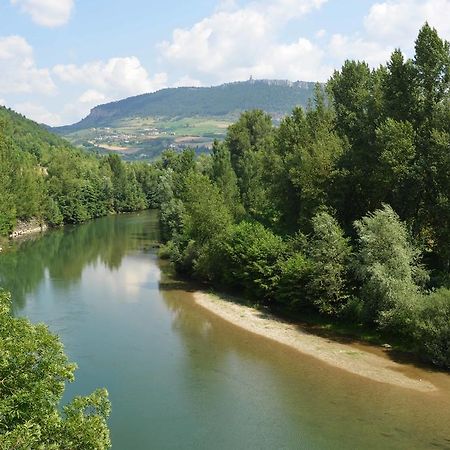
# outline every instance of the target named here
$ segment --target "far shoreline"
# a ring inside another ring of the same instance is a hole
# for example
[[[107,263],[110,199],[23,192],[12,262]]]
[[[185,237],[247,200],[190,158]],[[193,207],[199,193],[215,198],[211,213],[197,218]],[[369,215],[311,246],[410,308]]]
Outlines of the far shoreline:
[[[263,313],[259,310],[224,299],[215,294],[207,293],[203,291],[195,291],[193,295],[195,303],[230,323],[252,333],[269,339],[289,347],[305,355],[311,356],[334,367],[371,380],[425,393],[435,392],[439,389],[431,382],[421,378],[421,373],[420,369],[412,376],[408,376],[404,373],[405,365],[392,361],[388,357],[375,354],[352,345],[339,343],[310,333],[296,325],[285,322],[269,314]]]

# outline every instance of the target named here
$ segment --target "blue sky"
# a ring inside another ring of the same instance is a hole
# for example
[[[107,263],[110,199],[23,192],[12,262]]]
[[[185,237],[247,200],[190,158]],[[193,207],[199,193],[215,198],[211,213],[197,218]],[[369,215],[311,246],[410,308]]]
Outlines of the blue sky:
[[[0,104],[5,104],[40,122],[56,125],[72,123],[84,117],[97,104],[167,87],[187,85],[211,85],[250,78],[280,78],[293,80],[324,81],[347,59],[364,59],[374,66],[384,62],[394,48],[401,47],[408,56],[412,56],[414,39],[420,26],[427,20],[438,29],[442,37],[450,39],[450,0],[190,0],[145,1],[141,0],[0,0]]]

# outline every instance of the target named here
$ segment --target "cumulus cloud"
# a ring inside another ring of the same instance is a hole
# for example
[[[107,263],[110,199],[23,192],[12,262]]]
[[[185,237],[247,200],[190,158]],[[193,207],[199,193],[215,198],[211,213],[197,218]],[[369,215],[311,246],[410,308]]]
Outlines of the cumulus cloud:
[[[99,103],[105,101],[106,97],[103,93],[99,92],[94,89],[90,89],[86,91],[79,97],[79,98],[80,103],[86,103],[90,104],[95,103]]]
[[[171,67],[183,67],[188,70],[191,77],[202,79],[208,77],[213,82],[219,82],[247,78],[252,74],[257,77],[292,76],[296,79],[310,79],[314,71],[310,65],[314,66],[318,73],[322,73],[318,59],[312,52],[316,50],[311,42],[304,39],[288,44],[277,42],[278,31],[287,21],[303,16],[324,4],[326,0],[261,0],[239,9],[234,2],[224,1],[215,13],[194,24],[191,28],[174,30],[171,41],[162,42],[159,46],[163,60]],[[296,64],[295,72],[292,65],[286,70],[277,65],[285,62],[288,55],[305,59],[302,64]]]
[[[416,36],[419,29],[426,20],[433,26],[437,28],[442,37],[446,38],[450,38],[450,0],[388,0],[388,1],[376,3],[371,7],[369,12],[364,21],[365,28],[370,39],[385,42],[395,42],[397,46],[410,47]]]
[[[171,84],[171,87],[198,87],[202,86],[202,82],[198,79],[194,79],[188,76],[183,76],[178,79],[178,80]]]
[[[71,120],[76,120],[88,114],[91,108],[99,104],[117,100],[127,97],[155,91],[167,86],[168,78],[166,73],[157,73],[151,77],[136,56],[130,57],[120,57],[112,58],[106,61],[94,61],[81,65],[57,65],[52,69],[52,73],[60,82],[70,84],[76,87],[85,89],[74,102],[64,108],[64,116]]]
[[[10,0],[12,4],[18,6],[22,12],[29,14],[34,22],[39,25],[47,27],[56,27],[64,25],[69,21],[74,5],[74,0]]]
[[[436,27],[443,38],[450,39],[450,0],[393,0],[379,1],[370,7],[358,32],[352,34],[340,33],[328,36],[325,30],[319,30],[314,37],[307,39],[300,34],[295,42],[285,42],[282,38],[282,31],[285,24],[320,8],[327,0],[258,0],[241,7],[236,0],[222,0],[214,13],[196,23],[192,27],[174,29],[171,40],[160,43],[159,47],[163,61],[170,70],[183,70],[190,77],[209,83],[247,79],[250,75],[261,78],[270,77],[320,81],[326,80],[335,68],[340,67],[346,58],[365,60],[373,67],[385,62],[394,48],[401,47],[408,55],[412,55],[413,43],[419,29],[425,21]]]
[[[375,41],[369,40],[358,35],[352,36],[347,36],[339,34],[336,34],[331,37],[328,48],[328,52],[339,62],[339,65],[347,59],[363,60],[373,67],[385,62],[389,57],[393,49],[392,45],[387,45],[387,46]]]
[[[32,48],[25,39],[19,36],[9,36],[5,37],[0,37],[0,94],[27,93],[50,94],[56,92],[56,87],[51,77],[49,70],[37,68],[34,60]]]
[[[119,98],[124,95],[133,95],[156,90],[163,86],[167,81],[167,75],[164,73],[158,73],[152,79],[146,70],[141,64],[138,58],[134,57],[125,57],[121,58],[112,58],[107,61],[98,61],[90,62],[80,66],[72,64],[68,65],[58,65],[53,68],[52,73],[62,81],[69,83],[87,86],[106,98]]]
[[[14,110],[37,122],[52,126],[57,126],[62,124],[62,120],[60,115],[49,112],[46,108],[41,105],[38,105],[31,102],[25,102],[23,103],[19,103],[14,105]]]
[[[374,67],[385,62],[395,48],[400,48],[409,56],[413,56],[414,41],[420,28],[426,21],[436,28],[442,38],[449,39],[450,35],[450,0],[389,0],[373,4],[364,19],[362,31],[353,35],[334,34],[329,41],[328,50],[330,57],[334,57],[337,62],[341,63],[346,59],[355,59],[364,60]]]

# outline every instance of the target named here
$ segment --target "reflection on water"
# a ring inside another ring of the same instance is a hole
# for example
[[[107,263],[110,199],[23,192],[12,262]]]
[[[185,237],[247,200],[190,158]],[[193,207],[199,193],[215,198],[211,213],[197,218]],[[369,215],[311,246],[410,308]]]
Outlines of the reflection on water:
[[[66,397],[88,393],[99,386],[107,386],[114,407],[110,422],[114,450],[155,449],[392,449],[450,448],[450,384],[437,393],[424,394],[375,383],[329,367],[310,357],[302,356],[289,349],[236,328],[197,306],[183,286],[168,279],[166,271],[158,262],[153,245],[158,238],[157,219],[155,212],[138,215],[109,217],[77,227],[59,230],[32,241],[16,244],[14,250],[0,256],[0,283],[14,292],[16,313],[47,324],[61,336],[69,356],[79,364],[76,383],[68,386]]]
[[[80,281],[83,270],[89,264],[97,263],[105,265],[111,272],[120,268],[124,256],[128,251],[141,250],[159,240],[156,213],[128,216],[114,216],[100,219],[75,227],[68,226],[45,234],[41,237],[34,237],[26,240],[12,242],[10,250],[0,256],[0,286],[13,293],[16,307],[23,307],[26,295],[34,291],[45,276],[50,277],[63,290]]]

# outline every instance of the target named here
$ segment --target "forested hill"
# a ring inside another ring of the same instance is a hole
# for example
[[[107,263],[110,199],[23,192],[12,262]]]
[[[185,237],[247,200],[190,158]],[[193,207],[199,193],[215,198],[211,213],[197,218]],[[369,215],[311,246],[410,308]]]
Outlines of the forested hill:
[[[36,154],[40,152],[43,147],[71,146],[66,140],[50,132],[44,127],[10,109],[0,106],[0,135],[11,138],[22,150]]]
[[[298,81],[294,82],[279,80],[250,80],[246,82],[236,82],[213,87],[185,87],[165,89],[149,94],[145,94],[98,106],[92,109],[90,114],[78,123],[69,126],[56,128],[55,131],[63,134],[87,128],[108,126],[117,120],[133,117],[163,117],[167,119],[191,117],[195,116],[210,117],[221,117],[251,109],[261,109],[276,116],[289,114],[295,106],[305,106],[312,96],[315,83]]]
[[[8,109],[0,107],[0,237],[12,233],[18,221],[36,220],[42,224],[57,225],[64,223],[76,223],[115,212],[134,211],[147,208],[152,205],[153,190],[157,174],[156,169],[144,164],[126,165],[116,154],[102,158],[87,153],[74,147],[67,141],[49,132],[43,127]]]

